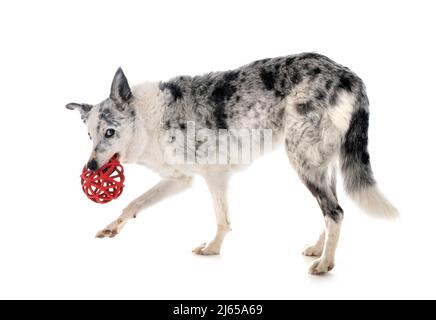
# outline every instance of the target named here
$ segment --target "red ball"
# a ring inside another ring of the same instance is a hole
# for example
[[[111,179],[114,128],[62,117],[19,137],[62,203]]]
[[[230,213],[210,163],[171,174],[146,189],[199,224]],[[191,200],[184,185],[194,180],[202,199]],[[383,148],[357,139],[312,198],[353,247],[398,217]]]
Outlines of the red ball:
[[[94,202],[102,204],[107,203],[114,199],[118,198],[122,193],[124,186],[124,180],[123,167],[115,156],[109,161],[109,162],[96,171],[89,170],[85,164],[81,176],[82,189],[87,197]]]

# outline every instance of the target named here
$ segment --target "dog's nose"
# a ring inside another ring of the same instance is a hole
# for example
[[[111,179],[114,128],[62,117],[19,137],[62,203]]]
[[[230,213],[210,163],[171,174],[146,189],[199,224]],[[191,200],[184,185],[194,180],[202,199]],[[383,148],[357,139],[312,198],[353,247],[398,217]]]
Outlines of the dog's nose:
[[[97,170],[98,166],[98,165],[95,159],[90,160],[87,164],[87,168],[92,171],[93,171]]]

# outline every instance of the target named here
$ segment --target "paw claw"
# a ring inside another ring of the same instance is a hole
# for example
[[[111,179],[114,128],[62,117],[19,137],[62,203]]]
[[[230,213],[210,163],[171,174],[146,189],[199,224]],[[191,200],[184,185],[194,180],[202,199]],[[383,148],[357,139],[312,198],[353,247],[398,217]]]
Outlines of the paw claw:
[[[111,238],[115,237],[118,233],[118,230],[114,230],[105,228],[106,229],[104,229],[100,231],[96,234],[96,238],[104,238],[108,237]]]
[[[206,243],[205,243],[201,244],[201,245],[197,247],[192,250],[192,253],[199,254],[200,254],[201,250],[202,250],[206,247]]]
[[[193,249],[192,252],[193,253],[197,255],[219,255],[221,251],[212,245],[208,245],[205,243],[204,243],[199,246]]]
[[[324,274],[330,271],[334,268],[334,264],[333,262],[329,262],[325,260],[320,258],[320,259],[315,260],[312,264],[309,269],[309,273],[315,275],[319,275]]]
[[[303,250],[302,255],[310,257],[320,257],[322,253],[322,248],[318,248],[315,246],[308,246]]]

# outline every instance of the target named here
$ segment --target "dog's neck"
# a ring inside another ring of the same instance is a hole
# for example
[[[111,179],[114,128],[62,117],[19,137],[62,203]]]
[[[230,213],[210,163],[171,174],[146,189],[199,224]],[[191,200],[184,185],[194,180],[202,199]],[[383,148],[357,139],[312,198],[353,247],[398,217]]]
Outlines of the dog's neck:
[[[130,142],[126,147],[122,161],[129,163],[137,163],[144,164],[158,170],[160,166],[163,166],[163,152],[160,147],[159,140],[160,138],[161,116],[165,107],[165,98],[164,94],[159,88],[158,83],[152,83],[146,82],[132,88],[132,92],[135,99],[133,106],[135,109],[135,120],[132,124],[132,136]]]
[[[155,130],[160,124],[162,112],[165,107],[165,95],[159,88],[159,84],[156,82],[146,82],[136,86],[132,88],[132,92],[135,99],[134,105],[136,114],[136,118],[141,121],[147,130]]]

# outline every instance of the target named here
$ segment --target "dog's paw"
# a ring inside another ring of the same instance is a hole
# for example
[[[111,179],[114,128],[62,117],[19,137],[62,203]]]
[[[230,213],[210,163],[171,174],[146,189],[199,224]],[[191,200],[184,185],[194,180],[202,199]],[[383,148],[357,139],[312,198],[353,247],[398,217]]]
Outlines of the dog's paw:
[[[203,243],[203,244],[199,246],[192,250],[193,253],[197,255],[219,255],[221,250],[212,244],[206,245],[206,243]]]
[[[304,256],[315,257],[320,257],[322,254],[323,248],[319,246],[315,245],[310,245],[305,248],[302,253]]]
[[[98,232],[97,233],[95,237],[98,238],[106,238],[104,237],[112,238],[116,236],[119,233],[118,230],[113,230],[106,228]]]
[[[123,225],[122,221],[119,220],[121,219],[118,219],[110,224],[102,230],[100,231],[96,234],[96,238],[104,238],[109,237],[107,238],[112,238],[119,234]]]
[[[324,274],[330,271],[334,268],[334,263],[332,262],[327,261],[324,259],[320,258],[320,259],[315,260],[312,264],[309,269],[309,273],[315,275],[319,275]]]

